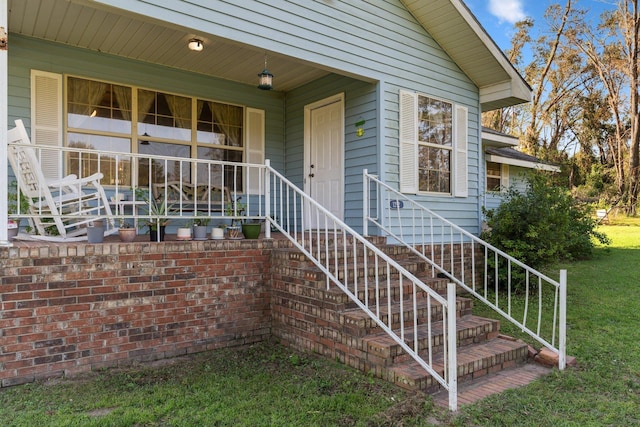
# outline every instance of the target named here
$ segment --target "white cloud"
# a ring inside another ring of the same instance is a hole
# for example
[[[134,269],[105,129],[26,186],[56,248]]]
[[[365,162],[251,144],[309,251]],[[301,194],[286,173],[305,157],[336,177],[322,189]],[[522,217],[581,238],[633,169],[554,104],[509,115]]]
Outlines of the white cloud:
[[[489,11],[501,21],[506,21],[513,24],[525,18],[526,16],[523,7],[523,0],[489,0]]]

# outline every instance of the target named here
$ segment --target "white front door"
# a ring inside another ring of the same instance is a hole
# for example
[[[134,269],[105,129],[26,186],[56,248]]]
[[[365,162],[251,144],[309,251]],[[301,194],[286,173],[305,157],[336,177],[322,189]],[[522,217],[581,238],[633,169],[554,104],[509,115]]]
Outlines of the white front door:
[[[343,93],[304,107],[305,109],[305,192],[342,221],[344,213],[344,100]],[[309,219],[308,228],[324,228],[324,224],[319,224],[315,209],[311,209],[306,219]]]

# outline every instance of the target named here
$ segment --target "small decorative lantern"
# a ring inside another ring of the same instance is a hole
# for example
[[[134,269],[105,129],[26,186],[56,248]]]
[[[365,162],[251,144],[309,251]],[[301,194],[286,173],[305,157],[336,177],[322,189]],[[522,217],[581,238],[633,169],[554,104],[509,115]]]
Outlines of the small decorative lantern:
[[[364,119],[360,118],[355,124],[356,130],[356,135],[357,137],[361,137],[364,136],[365,132],[363,127],[366,122]]]
[[[272,89],[273,75],[268,71],[267,67],[267,63],[266,54],[265,56],[265,63],[264,68],[262,72],[258,74],[259,79],[259,83],[258,88],[264,90],[270,90]]]

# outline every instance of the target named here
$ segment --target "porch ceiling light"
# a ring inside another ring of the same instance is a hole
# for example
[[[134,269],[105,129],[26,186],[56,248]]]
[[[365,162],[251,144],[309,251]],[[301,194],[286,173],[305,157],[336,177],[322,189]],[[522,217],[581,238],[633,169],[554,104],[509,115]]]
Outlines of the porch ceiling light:
[[[265,54],[264,67],[262,72],[258,74],[259,79],[259,83],[258,88],[264,90],[270,90],[274,87],[272,86],[273,80],[273,75],[268,71],[267,66],[267,59]]]
[[[188,45],[189,49],[193,51],[198,51],[198,52],[203,50],[203,41],[199,39],[195,38],[189,40]]]

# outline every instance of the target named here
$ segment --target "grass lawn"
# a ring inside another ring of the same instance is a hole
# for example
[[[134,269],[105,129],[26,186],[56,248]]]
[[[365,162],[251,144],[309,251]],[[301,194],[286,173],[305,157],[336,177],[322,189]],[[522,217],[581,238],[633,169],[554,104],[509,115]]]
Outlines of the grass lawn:
[[[624,226],[603,226],[602,230],[614,240],[610,248],[597,248],[594,259],[553,267],[568,269],[568,353],[578,359],[578,367],[552,374],[526,387],[510,391],[462,408],[455,414],[433,406],[428,396],[411,394],[331,361],[309,355],[301,355],[272,343],[266,343],[244,350],[228,350],[199,354],[182,360],[166,361],[161,366],[103,370],[81,378],[30,384],[0,390],[0,426],[209,426],[213,425],[256,426],[394,426],[398,425],[499,426],[525,425],[538,426],[640,426],[640,222],[627,221]]]

